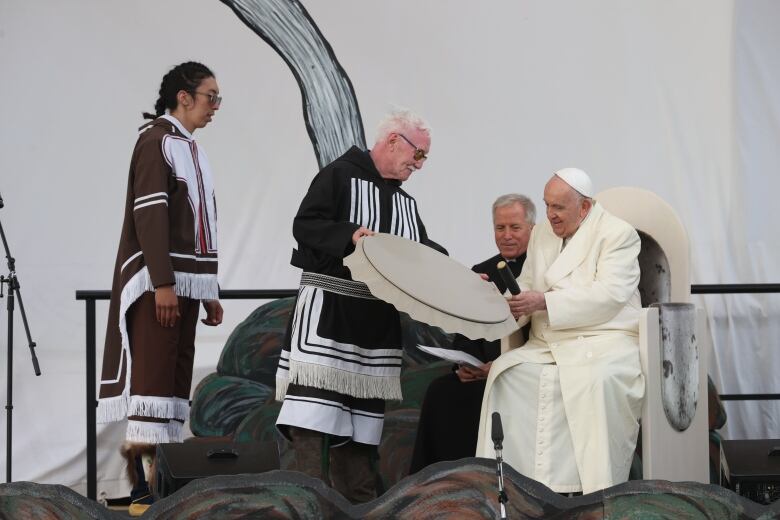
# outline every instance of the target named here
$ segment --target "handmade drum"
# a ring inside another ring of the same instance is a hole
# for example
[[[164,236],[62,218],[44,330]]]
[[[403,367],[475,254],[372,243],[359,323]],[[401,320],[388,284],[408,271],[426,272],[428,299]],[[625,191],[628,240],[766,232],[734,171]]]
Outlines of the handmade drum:
[[[350,269],[353,279],[365,283],[374,296],[395,306],[398,310],[408,313],[413,319],[439,327],[448,332],[460,333],[469,338],[493,340],[509,335],[518,328],[505,299],[492,283],[486,282],[477,274],[451,258],[425,245],[394,235],[380,233],[373,236],[365,237],[358,242],[354,252],[344,259],[344,265]]]

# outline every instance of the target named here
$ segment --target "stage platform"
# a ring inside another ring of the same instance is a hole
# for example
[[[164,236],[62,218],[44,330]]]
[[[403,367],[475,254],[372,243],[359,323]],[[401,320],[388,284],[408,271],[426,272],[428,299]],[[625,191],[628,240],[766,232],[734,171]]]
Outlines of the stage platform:
[[[376,500],[363,505],[351,505],[342,496],[319,481],[299,473],[276,470],[254,475],[216,476],[195,480],[168,497],[154,504],[141,518],[155,520],[242,518],[295,518],[372,519],[475,518],[496,519],[498,509],[496,468],[494,460],[469,458],[435,464],[412,476],[403,479]],[[520,475],[510,467],[505,467],[505,485],[508,498],[507,517],[513,519],[623,519],[630,518],[767,520],[780,517],[780,501],[768,506],[759,505],[720,486],[694,483],[674,483],[663,481],[631,481],[600,492],[572,498],[562,497],[537,482]],[[113,511],[82,496],[65,487],[21,482],[0,485],[0,517],[18,520],[35,519],[84,519],[115,520],[128,517],[120,511]]]

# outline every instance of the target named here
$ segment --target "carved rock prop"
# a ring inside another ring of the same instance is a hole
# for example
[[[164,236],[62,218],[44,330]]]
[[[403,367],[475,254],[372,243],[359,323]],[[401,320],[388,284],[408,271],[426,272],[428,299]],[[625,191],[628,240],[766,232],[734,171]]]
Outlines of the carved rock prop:
[[[234,518],[309,519],[419,519],[423,518],[492,519],[497,517],[497,499],[495,462],[487,459],[468,458],[456,461],[435,464],[400,482],[376,500],[362,505],[352,505],[339,494],[320,481],[296,472],[274,471],[262,474],[213,477],[193,481],[174,494],[154,504],[141,518],[151,520],[184,520]],[[514,520],[527,519],[696,519],[767,520],[780,518],[780,501],[768,506],[756,504],[722,487],[692,483],[674,483],[663,481],[635,481],[580,497],[566,498],[504,466],[505,486],[508,497],[507,517]],[[65,487],[25,483],[0,484],[0,517],[23,520],[44,518],[117,520],[126,516],[108,510]]]

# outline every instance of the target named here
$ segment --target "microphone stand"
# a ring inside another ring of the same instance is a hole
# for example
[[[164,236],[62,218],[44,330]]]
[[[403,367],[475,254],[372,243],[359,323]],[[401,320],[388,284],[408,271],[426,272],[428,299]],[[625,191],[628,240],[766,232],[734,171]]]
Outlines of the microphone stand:
[[[502,451],[503,433],[500,416],[499,412],[493,412],[492,417],[492,439],[494,442],[494,447],[496,454],[498,485],[499,514],[498,518],[501,520],[506,520],[506,503],[508,503],[508,497],[504,487],[503,466]]]
[[[7,277],[0,275],[0,298],[3,297],[3,285],[8,284],[7,312],[8,316],[7,334],[8,338],[7,343],[7,402],[6,406],[7,416],[6,468],[6,482],[10,483],[12,479],[12,418],[13,402],[12,397],[13,383],[13,331],[15,303],[15,296],[19,301],[19,305],[31,355],[35,376],[41,376],[38,360],[34,350],[36,343],[32,340],[20,290],[20,286],[16,275],[15,260],[11,255],[4,231],[0,220],[0,234],[6,255],[9,273]],[[0,195],[0,208],[4,208],[4,203]]]

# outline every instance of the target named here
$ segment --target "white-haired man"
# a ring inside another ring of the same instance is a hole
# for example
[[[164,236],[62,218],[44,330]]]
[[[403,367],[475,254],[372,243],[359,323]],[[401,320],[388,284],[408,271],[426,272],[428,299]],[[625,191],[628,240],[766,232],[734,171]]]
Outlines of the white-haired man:
[[[592,180],[581,169],[567,168],[556,172],[545,186],[544,195],[548,221],[533,228],[526,261],[518,281],[523,292],[509,300],[510,309],[521,325],[531,321],[530,339],[524,346],[502,355],[492,364],[482,406],[477,456],[493,456],[490,427],[492,411],[500,411],[505,434],[503,458],[519,472],[563,493],[596,491],[626,481],[636,444],[644,385],[638,350],[638,318],[641,305],[638,291],[640,239],[632,226],[605,211],[593,198]]]
[[[349,271],[342,262],[361,238],[379,232],[395,234],[441,249],[429,240],[414,199],[401,188],[401,183],[423,166],[429,152],[431,140],[429,126],[418,116],[406,110],[391,113],[380,123],[374,148],[367,152],[354,147],[316,174],[293,222],[293,233],[299,248],[293,252],[291,264],[304,270],[294,313],[285,340],[277,371],[277,399],[284,401],[276,425],[289,442],[282,456],[282,468],[301,471],[326,481],[353,502],[364,502],[375,497],[376,449],[381,437],[386,399],[401,399],[400,373],[402,361],[402,346],[399,314],[393,306],[373,297],[364,284],[352,280]]]

